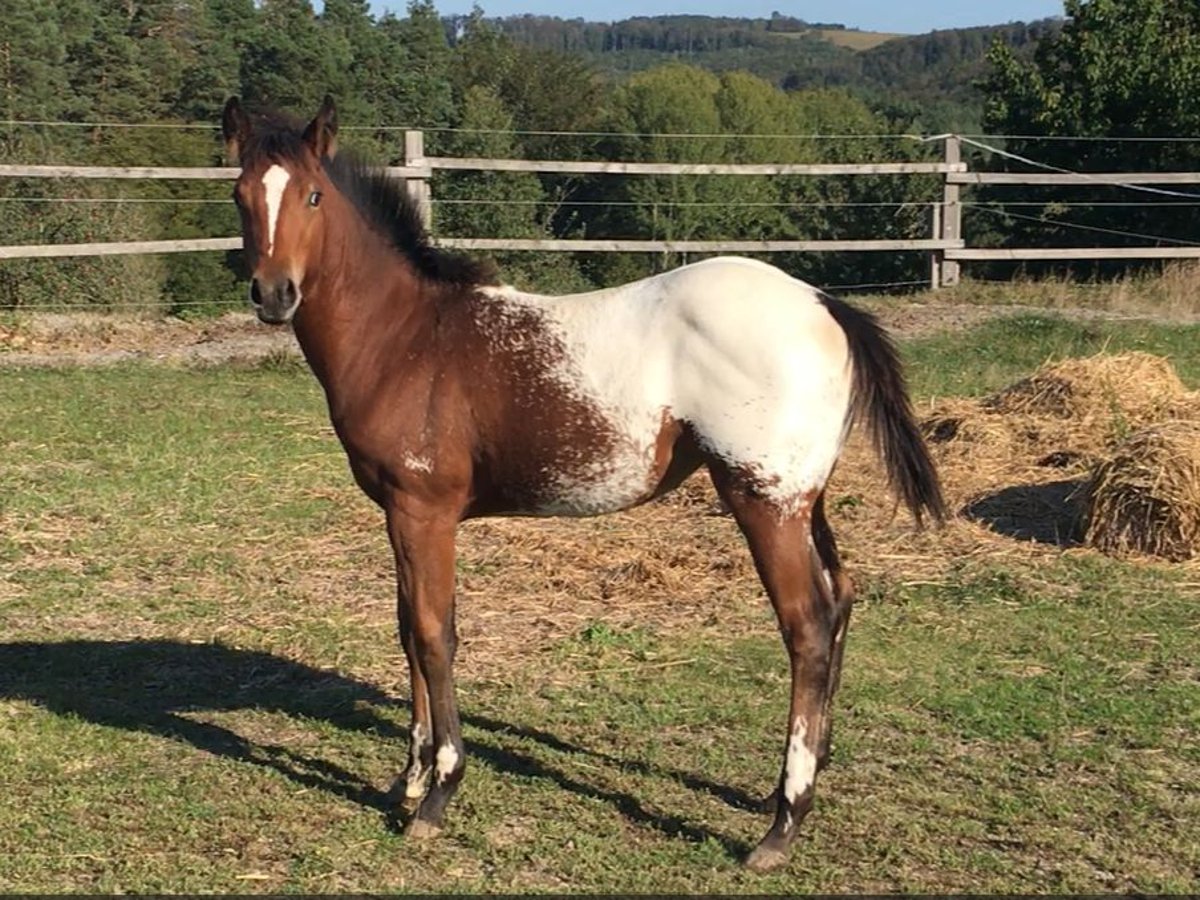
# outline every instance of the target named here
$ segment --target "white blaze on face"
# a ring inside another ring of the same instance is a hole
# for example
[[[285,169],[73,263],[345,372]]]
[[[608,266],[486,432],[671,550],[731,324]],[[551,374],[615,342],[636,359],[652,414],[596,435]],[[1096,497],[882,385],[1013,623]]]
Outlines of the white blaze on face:
[[[807,732],[807,721],[802,717],[797,717],[788,743],[785,766],[784,795],[786,802],[790,804],[813,784],[818,760],[805,743]]]
[[[279,213],[285,188],[290,178],[289,172],[280,165],[273,165],[263,174],[262,182],[264,186],[268,220],[268,244],[267,255],[272,256]]]
[[[443,783],[445,779],[455,768],[459,759],[459,755],[451,742],[447,741],[439,749],[436,755],[436,775],[438,784]]]

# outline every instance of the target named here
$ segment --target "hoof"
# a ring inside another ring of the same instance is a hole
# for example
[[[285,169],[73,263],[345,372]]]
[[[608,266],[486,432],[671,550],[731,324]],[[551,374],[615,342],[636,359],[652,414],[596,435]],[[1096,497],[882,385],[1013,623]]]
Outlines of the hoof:
[[[755,873],[765,873],[778,869],[787,863],[789,854],[776,848],[759,845],[749,855],[745,861],[746,867]]]
[[[386,803],[391,807],[407,813],[414,813],[419,806],[424,796],[424,785],[420,795],[412,797],[407,780],[402,776],[395,780],[385,795]]]
[[[413,818],[409,823],[405,831],[406,836],[411,839],[418,840],[426,840],[437,836],[443,831],[442,826],[430,822],[420,818]]]
[[[407,795],[402,788],[400,792],[396,795],[389,795],[389,800],[394,808],[404,813],[410,814],[415,813],[423,800],[423,796],[419,796],[415,797]]]

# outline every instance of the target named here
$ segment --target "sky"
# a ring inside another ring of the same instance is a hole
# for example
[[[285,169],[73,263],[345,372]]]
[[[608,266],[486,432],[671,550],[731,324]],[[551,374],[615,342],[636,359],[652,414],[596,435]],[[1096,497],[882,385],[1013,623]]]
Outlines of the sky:
[[[767,18],[774,11],[810,22],[838,23],[861,30],[913,34],[939,29],[1001,24],[1016,21],[1030,21],[1063,14],[1063,0],[791,0],[618,0],[478,0],[478,4],[488,16],[532,14],[600,21],[612,21],[638,16],[675,14]],[[443,15],[467,14],[477,0],[434,0],[435,8]],[[377,14],[389,9],[402,15],[408,4],[402,0],[374,1],[373,9]]]

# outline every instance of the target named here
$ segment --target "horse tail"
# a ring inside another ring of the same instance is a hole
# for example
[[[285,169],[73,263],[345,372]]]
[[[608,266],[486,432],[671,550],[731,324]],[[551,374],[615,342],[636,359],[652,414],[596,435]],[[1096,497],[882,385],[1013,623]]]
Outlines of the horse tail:
[[[866,422],[876,451],[885,467],[890,485],[903,499],[918,525],[923,525],[926,512],[940,525],[948,515],[935,467],[916,421],[897,349],[891,338],[873,315],[827,295],[822,295],[822,303],[846,335],[852,364],[853,378],[850,415],[853,422]]]

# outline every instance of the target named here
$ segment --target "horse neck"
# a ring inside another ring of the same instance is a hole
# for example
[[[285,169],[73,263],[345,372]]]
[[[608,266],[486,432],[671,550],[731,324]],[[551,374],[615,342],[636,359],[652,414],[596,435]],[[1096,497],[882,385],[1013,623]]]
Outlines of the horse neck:
[[[295,332],[304,355],[334,405],[340,394],[340,388],[353,381],[356,372],[379,370],[383,355],[405,354],[430,312],[430,292],[409,261],[355,214],[345,226],[330,230],[310,282],[305,287],[305,297],[294,321]]]

